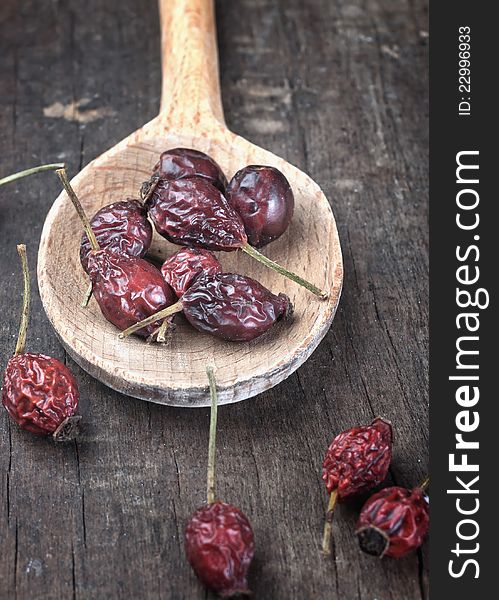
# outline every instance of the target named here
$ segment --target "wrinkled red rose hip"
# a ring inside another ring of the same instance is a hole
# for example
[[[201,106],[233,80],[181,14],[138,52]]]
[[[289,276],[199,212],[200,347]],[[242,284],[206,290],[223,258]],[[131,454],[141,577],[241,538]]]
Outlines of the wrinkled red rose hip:
[[[165,261],[161,268],[162,274],[165,280],[173,289],[179,299],[195,280],[202,275],[212,275],[222,272],[222,267],[220,263],[217,259],[210,251],[196,248],[183,248],[174,254]]]
[[[152,236],[152,227],[147,217],[147,212],[144,206],[137,200],[127,200],[114,203],[103,207],[91,219],[90,224],[101,249],[107,249],[121,252],[129,256],[142,257],[147,253],[151,244]],[[88,257],[92,249],[89,238],[84,233],[80,248],[80,260],[84,270],[88,272]]]
[[[146,203],[149,209],[149,214],[158,233],[174,244],[185,246],[204,248],[210,250],[234,251],[242,247],[247,241],[244,226],[239,216],[229,205],[226,199],[220,191],[206,179],[196,178],[171,181],[160,181]]]
[[[22,428],[36,434],[43,435],[53,434],[63,423],[67,418],[75,415],[78,406],[79,396],[77,385],[73,376],[65,365],[58,360],[41,354],[23,353],[14,356],[9,360],[3,378],[2,403],[13,420]]]
[[[222,192],[224,192],[227,184],[227,179],[218,164],[208,155],[198,150],[183,148],[176,148],[165,151],[161,154],[158,162],[153,169],[153,174],[164,180],[174,180],[198,177],[206,179]]]
[[[380,418],[376,418],[370,425],[352,428],[343,432],[336,436],[328,449],[323,464],[323,479],[330,494],[336,489],[339,501],[368,491],[383,481],[386,477],[391,460],[392,450],[392,428],[390,423]]]
[[[360,547],[364,552],[378,557],[387,556],[395,558],[400,558],[419,547],[427,534],[429,526],[429,503],[424,492],[420,487],[410,490],[400,487],[388,487],[370,497],[364,505],[360,514],[357,527],[357,535]]]
[[[216,336],[229,341],[249,341],[263,334],[278,320],[292,313],[292,305],[288,297],[283,294],[275,295],[258,282],[250,278],[235,274],[224,273],[200,278],[193,283],[183,296],[181,301],[185,317],[196,329]]]
[[[251,526],[246,516],[237,508],[226,503],[217,501],[200,508],[196,511],[188,523],[185,532],[185,549],[187,558],[197,576],[204,585],[225,598],[241,594],[249,594],[247,579],[248,572],[254,553],[254,538]]]
[[[126,328],[162,309],[174,303],[177,299],[173,291],[163,278],[159,270],[144,259],[136,258],[105,250],[91,252],[88,262],[88,273],[92,282],[94,296],[105,318],[121,330]],[[156,331],[161,324],[160,320],[138,331],[137,335],[147,337]]]
[[[287,296],[283,294],[275,295],[259,283],[251,278],[235,274],[223,273],[199,277],[187,290],[178,302],[166,309],[151,315],[146,319],[128,328],[120,334],[121,338],[125,337],[156,320],[167,317],[177,312],[183,311],[184,315],[194,328],[228,341],[249,341],[263,334],[280,318],[290,316],[293,310],[292,304]]]
[[[65,441],[74,438],[77,432],[77,424],[81,417],[75,414],[78,406],[79,394],[75,379],[67,367],[58,360],[42,354],[25,352],[30,303],[30,284],[28,264],[25,245],[21,244],[16,247],[21,260],[24,282],[22,310],[18,336],[14,354],[8,362],[3,377],[2,402],[9,415],[21,428],[39,435],[52,435],[56,441]]]
[[[240,216],[243,221],[249,244],[254,247],[260,248],[277,239],[285,232],[291,221],[294,209],[294,196],[288,181],[278,169],[267,166],[250,165],[242,169],[235,174],[227,187],[226,196],[229,203]]]

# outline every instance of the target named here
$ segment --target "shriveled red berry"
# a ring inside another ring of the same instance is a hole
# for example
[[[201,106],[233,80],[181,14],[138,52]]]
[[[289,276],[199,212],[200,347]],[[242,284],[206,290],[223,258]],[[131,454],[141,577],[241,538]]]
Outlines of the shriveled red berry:
[[[387,474],[391,459],[392,451],[392,428],[390,423],[380,418],[376,418],[370,425],[348,429],[335,437],[328,449],[323,464],[323,473],[322,477],[330,494],[336,489],[338,500],[344,500],[348,498],[368,491],[383,481]]]
[[[197,330],[209,333],[228,341],[249,341],[265,333],[278,319],[292,314],[292,305],[288,297],[283,294],[275,295],[254,279],[236,274],[224,273],[210,276],[204,276],[196,280],[184,294],[181,301],[185,317]]]
[[[294,209],[294,195],[287,179],[278,169],[268,166],[250,165],[237,172],[229,183],[226,192],[226,196],[229,203],[241,217],[244,224],[249,244],[254,247],[260,248],[280,237],[286,230],[292,218]]]
[[[197,248],[183,248],[167,259],[162,266],[161,270],[162,274],[166,281],[174,290],[179,299],[190,286],[199,276],[206,275],[212,275],[222,272],[222,267],[220,263],[217,259],[210,251]]]
[[[250,341],[263,334],[280,318],[290,316],[294,309],[288,297],[283,294],[275,295],[259,283],[251,278],[231,273],[222,273],[200,277],[189,287],[180,300],[173,305],[152,315],[122,332],[118,337],[123,338],[159,319],[169,317],[177,312],[183,311],[184,315],[194,328],[228,341]]]
[[[175,303],[177,299],[172,289],[166,282],[158,269],[145,260],[106,250],[100,250],[91,252],[88,262],[88,272],[92,283],[94,296],[105,318],[121,330],[130,326],[162,309]],[[138,331],[137,335],[147,337],[156,331],[161,324],[160,320]]]
[[[161,154],[158,162],[153,169],[153,174],[158,175],[160,179],[171,180],[199,177],[206,179],[210,182],[222,192],[224,192],[227,184],[227,180],[223,172],[217,163],[208,155],[198,150],[183,148],[176,148],[165,151]]]
[[[424,492],[420,487],[410,490],[400,487],[388,487],[370,497],[364,505],[361,511],[357,527],[357,535],[360,547],[364,552],[378,557],[387,556],[399,558],[418,548],[422,543],[428,531],[429,525],[429,503]]]
[[[248,572],[254,553],[254,538],[251,526],[246,516],[237,508],[226,503],[218,501],[200,508],[196,511],[188,523],[185,532],[185,549],[187,558],[197,576],[204,585],[225,598],[237,595],[250,593],[248,587],[247,578]]]
[[[75,379],[66,366],[58,360],[45,355],[25,352],[30,304],[30,278],[25,244],[18,244],[17,250],[21,260],[24,282],[22,310],[18,336],[14,354],[8,362],[3,377],[2,402],[9,415],[21,428],[39,435],[52,435],[56,441],[65,441],[74,438],[77,432],[77,424],[81,417],[75,414],[78,406],[79,394]]]
[[[66,366],[58,360],[41,354],[21,353],[10,358],[3,376],[2,403],[13,420],[22,428],[36,434],[43,435],[53,434],[67,419],[75,414],[78,406],[79,394],[76,382],[73,376]]]
[[[199,178],[170,181],[160,181],[147,201],[150,216],[158,233],[173,243],[184,246],[199,247],[211,250],[233,251],[242,247],[247,241],[244,226],[239,216],[229,205],[226,199],[220,191],[206,179]]]
[[[147,209],[137,200],[127,200],[113,203],[102,208],[91,219],[90,224],[101,249],[107,249],[121,252],[130,256],[143,257],[150,247],[152,238],[152,227],[147,217]],[[88,272],[88,258],[92,248],[88,237],[84,233],[80,248],[80,259],[84,270]]]

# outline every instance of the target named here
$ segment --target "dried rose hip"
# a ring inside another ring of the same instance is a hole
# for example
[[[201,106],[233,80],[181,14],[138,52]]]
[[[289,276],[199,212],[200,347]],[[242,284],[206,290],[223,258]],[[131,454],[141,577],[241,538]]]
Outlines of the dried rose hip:
[[[410,490],[400,487],[388,487],[370,497],[364,505],[361,511],[356,532],[361,549],[368,554],[380,557],[387,556],[397,558],[404,556],[421,545],[428,531],[429,525],[429,503],[424,491],[421,487]]]
[[[385,479],[390,465],[392,450],[392,427],[389,422],[381,418],[377,418],[368,426],[351,428],[337,435],[329,447],[323,463],[323,479],[325,482],[329,494],[337,490],[338,500],[344,500],[352,496],[367,492]]]
[[[202,275],[211,275],[222,272],[222,267],[220,263],[217,259],[210,251],[196,248],[183,248],[174,254],[165,261],[161,269],[162,274],[167,283],[173,288],[177,296],[180,298],[195,280]]]
[[[238,215],[229,205],[222,193],[207,179],[198,178],[196,179],[183,179],[171,181],[160,181],[147,201],[150,216],[158,233],[173,243],[186,246],[200,247],[211,250],[233,251],[242,247],[247,241],[243,223]]]
[[[82,221],[84,229],[93,248],[88,257],[88,271],[92,284],[93,292],[105,318],[121,329],[128,327],[150,315],[174,303],[176,299],[175,294],[163,278],[159,270],[144,259],[129,256],[120,252],[100,248],[95,235],[80,203],[68,180],[64,169],[56,171],[76,210]],[[138,335],[146,337],[155,333],[161,325],[161,319],[148,327],[142,328]]]
[[[288,297],[283,294],[276,296],[258,282],[248,277],[227,273],[202,276],[192,284],[177,303],[152,315],[122,332],[119,337],[125,337],[150,323],[182,311],[191,325],[199,331],[205,332],[228,341],[249,341],[263,334],[279,319],[292,314],[292,305]]]
[[[240,249],[263,264],[297,283],[323,299],[327,297],[326,293],[297,275],[288,271],[263,255],[257,250],[248,244],[243,222],[237,212],[231,207],[222,193],[206,179],[196,178],[171,181],[160,180],[144,202],[149,210],[149,215],[158,233],[173,243],[185,246],[224,251],[234,251]]]
[[[88,272],[91,279],[94,295],[104,317],[121,330],[125,329],[156,312],[173,304],[177,299],[173,291],[165,281],[157,268],[145,260],[124,255],[106,250],[92,251],[89,257],[88,266]],[[161,324],[161,319],[137,331],[137,335],[147,337],[155,333]]]
[[[230,341],[249,341],[263,334],[279,319],[292,313],[292,306],[288,297],[283,294],[275,295],[255,280],[241,275],[226,273],[202,278],[195,282],[182,297],[182,305],[184,314],[189,322],[197,329]]]
[[[153,174],[164,180],[174,180],[198,177],[206,179],[214,185],[223,193],[227,185],[227,180],[219,165],[210,157],[206,154],[198,150],[183,148],[176,148],[165,151],[161,154],[158,162],[153,169]]]
[[[348,429],[335,437],[328,449],[323,464],[323,479],[330,497],[326,518],[323,542],[323,550],[327,555],[330,550],[331,527],[334,507],[337,501],[341,501],[366,492],[382,482],[386,477],[391,460],[392,450],[392,428],[389,422],[381,418],[376,418],[370,425]]]
[[[79,394],[75,379],[66,366],[58,360],[42,354],[25,353],[26,335],[29,316],[30,288],[25,245],[19,245],[17,249],[21,259],[24,277],[23,309],[18,339],[14,355],[8,362],[3,379],[2,402],[9,415],[22,428],[38,435],[52,435],[56,441],[65,441],[74,437],[77,430],[77,424],[81,417],[75,414],[78,406]]]
[[[127,200],[110,204],[102,208],[92,217],[90,224],[100,248],[117,251],[127,255],[142,258],[147,252],[151,244],[152,236],[152,227],[147,217],[147,211],[139,200]],[[88,273],[88,257],[93,248],[86,234],[84,233],[80,248],[80,259],[84,270]]]
[[[277,239],[285,232],[292,218],[294,209],[294,196],[288,181],[278,169],[268,166],[262,166],[250,165],[238,171],[231,180],[226,191],[226,196],[229,203],[242,219],[248,239],[249,244],[255,247],[260,248]]]
[[[215,377],[212,368],[208,366],[207,371],[210,387],[211,407],[207,479],[207,505],[198,509],[188,522],[185,532],[185,549],[187,558],[197,576],[204,585],[225,598],[249,593],[247,576],[254,553],[254,538],[251,526],[247,518],[240,509],[215,499],[215,458],[217,411],[217,397]]]
[[[205,586],[226,598],[239,594],[248,594],[247,574],[254,554],[254,538],[251,526],[247,518],[239,509],[224,502],[216,501],[198,509],[191,518],[187,525],[185,532],[185,549],[187,558],[197,576]]]

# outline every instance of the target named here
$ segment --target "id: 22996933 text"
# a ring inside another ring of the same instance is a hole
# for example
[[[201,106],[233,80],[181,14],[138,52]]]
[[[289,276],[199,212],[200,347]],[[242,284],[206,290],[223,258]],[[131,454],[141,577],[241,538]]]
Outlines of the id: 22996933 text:
[[[459,99],[458,110],[459,116],[470,116],[471,112],[471,28],[468,26],[461,26],[458,30],[458,87]]]

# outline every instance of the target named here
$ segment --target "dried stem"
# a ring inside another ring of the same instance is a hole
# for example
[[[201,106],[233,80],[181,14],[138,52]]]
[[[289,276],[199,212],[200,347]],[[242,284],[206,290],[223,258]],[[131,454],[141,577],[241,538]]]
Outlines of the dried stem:
[[[420,484],[418,487],[422,490],[425,491],[429,486],[430,482],[430,478],[428,475]]]
[[[81,308],[86,308],[92,296],[93,290],[93,286],[91,282],[90,282],[85,292],[85,294],[81,303]]]
[[[331,542],[332,526],[334,510],[337,500],[337,491],[336,489],[331,492],[327,509],[324,530],[322,546],[322,551],[324,555],[330,555],[331,549]]]
[[[99,250],[100,248],[95,235],[93,231],[89,220],[80,202],[67,177],[66,170],[63,168],[56,171],[57,174],[76,210],[83,224],[84,229],[90,242],[91,246],[93,250]]]
[[[164,319],[159,329],[158,330],[157,337],[157,341],[160,343],[165,343],[166,339],[167,331],[168,333],[170,323],[168,319]]]
[[[48,164],[42,165],[21,171],[10,175],[0,179],[0,186],[23,178],[28,176],[46,171],[60,169],[64,168],[64,163],[55,163],[53,164]]]
[[[183,307],[181,302],[180,301],[157,312],[150,316],[136,323],[120,333],[118,337],[122,339],[141,329],[154,322],[167,317],[176,313],[181,312]]]
[[[261,263],[298,284],[305,288],[323,300],[327,298],[328,294],[316,286],[297,275],[291,272],[265,256],[247,243],[240,249]]]
[[[218,404],[216,384],[213,368],[210,365],[206,370],[209,382],[211,402],[210,423],[208,457],[207,480],[207,501],[209,505],[215,502],[215,464],[216,442],[217,416],[217,412]]]
[[[25,350],[26,342],[27,328],[29,319],[30,299],[30,286],[29,271],[26,252],[26,246],[22,244],[17,245],[17,250],[21,260],[24,284],[23,293],[23,297],[21,317],[18,336],[16,345],[14,355],[22,354]]]

